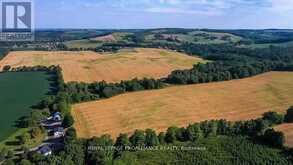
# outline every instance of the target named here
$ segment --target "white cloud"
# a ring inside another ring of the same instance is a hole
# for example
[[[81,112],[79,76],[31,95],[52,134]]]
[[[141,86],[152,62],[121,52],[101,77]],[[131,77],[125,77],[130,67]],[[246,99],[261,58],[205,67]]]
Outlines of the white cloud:
[[[293,0],[270,0],[271,2],[271,7],[269,9],[272,11],[282,13],[282,12],[286,12],[293,11]]]
[[[170,8],[170,7],[168,8],[164,7],[166,8],[153,7],[155,8],[151,8],[145,9],[145,12],[160,13],[165,13],[182,14],[188,14],[201,15],[212,16],[219,15],[222,13],[220,12],[209,10],[204,11],[196,10],[188,10],[176,8]]]

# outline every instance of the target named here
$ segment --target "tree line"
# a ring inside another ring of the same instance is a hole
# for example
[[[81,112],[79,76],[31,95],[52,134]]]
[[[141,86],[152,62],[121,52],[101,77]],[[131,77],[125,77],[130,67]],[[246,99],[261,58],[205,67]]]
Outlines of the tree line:
[[[66,94],[70,102],[75,103],[105,98],[109,98],[122,93],[129,92],[144,90],[159,89],[163,88],[166,85],[160,80],[151,79],[147,78],[145,78],[141,80],[135,79],[126,81],[122,81],[119,83],[108,83],[104,81],[91,83],[87,84],[88,83],[83,83],[71,82],[64,84],[64,91]]]

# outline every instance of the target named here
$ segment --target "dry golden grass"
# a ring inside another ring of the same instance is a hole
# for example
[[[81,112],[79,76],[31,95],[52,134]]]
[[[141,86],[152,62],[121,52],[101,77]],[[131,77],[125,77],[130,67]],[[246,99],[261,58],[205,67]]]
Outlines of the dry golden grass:
[[[115,137],[120,133],[130,133],[136,129],[141,129],[152,128],[158,131],[163,131],[168,127],[173,125],[180,126],[185,126],[191,123],[213,119],[225,119],[233,121],[244,120],[260,117],[264,112],[273,111],[284,112],[287,108],[293,104],[293,72],[271,72],[250,78],[223,82],[183,86],[175,86],[160,90],[136,92],[126,94],[103,100],[78,104],[73,106],[73,113],[75,120],[75,126],[77,129],[79,137],[87,137],[98,136],[106,133]]]
[[[279,131],[282,131],[285,135],[286,145],[290,146],[288,147],[293,147],[293,124],[291,123],[289,124],[283,124],[279,126],[278,125],[275,129]]]
[[[12,52],[3,59],[0,63],[0,68],[6,65],[11,65],[12,67],[23,66],[31,66],[42,65],[46,66],[51,65],[58,65],[62,66],[64,78],[66,82],[72,81],[87,82],[91,82],[104,80],[108,82],[117,82],[123,80],[127,80],[135,78],[142,78],[146,77],[159,78],[164,77],[174,70],[192,68],[193,64],[200,62],[206,62],[199,58],[186,55],[181,53],[159,49],[154,49],[140,48],[138,49],[133,49],[121,50],[120,52],[113,54],[98,54],[94,52],[87,51],[81,52],[74,52],[58,51],[54,52],[38,51],[20,51]]]
[[[94,38],[90,39],[94,41],[107,42],[112,42],[116,41],[115,37],[111,34],[108,35],[102,36],[101,36]]]

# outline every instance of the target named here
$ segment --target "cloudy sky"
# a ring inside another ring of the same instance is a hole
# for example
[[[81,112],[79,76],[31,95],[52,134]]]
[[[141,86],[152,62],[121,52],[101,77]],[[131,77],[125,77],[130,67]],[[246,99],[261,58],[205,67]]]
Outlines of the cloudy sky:
[[[170,27],[195,28],[227,28],[231,29],[240,28],[293,28],[293,0],[35,0],[35,23],[37,28],[147,28]]]

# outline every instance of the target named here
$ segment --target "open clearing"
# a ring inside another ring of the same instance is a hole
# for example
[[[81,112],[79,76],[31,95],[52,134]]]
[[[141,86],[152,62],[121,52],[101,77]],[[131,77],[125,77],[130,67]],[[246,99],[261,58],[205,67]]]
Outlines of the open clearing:
[[[16,131],[15,123],[19,118],[29,114],[32,109],[29,107],[36,105],[49,91],[50,83],[47,79],[51,76],[43,72],[17,72],[13,73],[0,73],[0,106],[1,104],[0,111],[0,142],[8,137]]]
[[[131,42],[127,39],[127,36],[132,34],[133,33],[120,32],[116,32],[114,33],[105,35],[93,38],[86,39],[74,40],[64,42],[65,45],[69,48],[85,48],[83,49],[91,48],[95,48],[100,47],[105,43],[112,43],[123,42],[127,43]]]
[[[5,57],[0,63],[0,68],[6,65],[11,65],[12,67],[23,66],[32,66],[41,65],[45,66],[54,65],[60,65],[62,68],[65,81],[92,82],[104,80],[108,82],[118,82],[122,80],[127,80],[135,78],[142,78],[146,77],[150,78],[159,78],[164,77],[171,73],[173,70],[180,69],[185,69],[192,68],[193,65],[199,62],[206,62],[199,58],[176,52],[159,49],[153,49],[139,48],[137,49],[125,49],[113,54],[108,53],[102,54],[98,54],[94,52],[87,51],[81,52],[75,52],[57,51],[53,52],[39,51],[20,51],[12,52]]]
[[[115,37],[111,34],[107,35],[94,38],[90,39],[94,41],[107,42],[115,42],[116,41]]]
[[[120,133],[130,133],[136,129],[141,129],[152,128],[158,131],[163,131],[168,127],[173,125],[178,126],[185,126],[191,123],[213,119],[225,119],[233,121],[244,120],[260,117],[264,112],[271,111],[285,112],[287,108],[293,104],[293,72],[271,72],[250,78],[223,82],[204,84],[181,86],[175,86],[160,90],[138,92],[125,94],[108,99],[97,101],[78,104],[73,106],[73,115],[75,119],[75,127],[77,128],[79,137],[87,137],[96,136],[107,133],[115,137]]]
[[[283,124],[279,126],[278,126],[274,129],[281,131],[285,134],[286,144],[287,145],[291,147],[293,147],[293,123],[289,123],[291,124]]]

